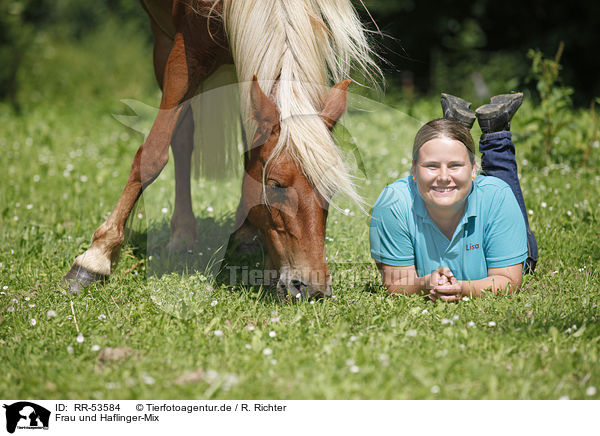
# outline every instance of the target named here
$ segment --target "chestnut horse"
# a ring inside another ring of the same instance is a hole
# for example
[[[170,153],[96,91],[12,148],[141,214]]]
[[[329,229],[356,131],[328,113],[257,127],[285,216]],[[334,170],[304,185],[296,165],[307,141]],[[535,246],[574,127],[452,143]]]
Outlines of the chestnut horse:
[[[356,66],[369,76],[378,69],[371,58],[363,29],[349,0],[142,0],[142,5],[149,15],[154,39],[154,65],[156,78],[162,90],[160,110],[146,139],[136,153],[126,185],[110,216],[94,233],[91,246],[76,259],[63,281],[75,293],[92,282],[106,280],[117,261],[124,238],[125,223],[142,191],[157,177],[167,162],[169,144],[173,151],[176,179],[176,195],[169,248],[175,250],[196,239],[196,223],[191,206],[190,185],[193,121],[189,102],[203,82],[223,64],[234,63],[240,90],[240,103],[245,137],[251,140],[246,145],[241,199],[236,218],[244,222],[236,234],[241,238],[260,233],[266,246],[271,264],[280,273],[277,285],[280,295],[290,294],[296,296],[331,295],[331,279],[326,261],[324,240],[328,207],[334,194],[340,192],[360,202],[339,150],[332,139],[331,130],[345,109],[350,67]],[[329,90],[329,81],[340,82]]]

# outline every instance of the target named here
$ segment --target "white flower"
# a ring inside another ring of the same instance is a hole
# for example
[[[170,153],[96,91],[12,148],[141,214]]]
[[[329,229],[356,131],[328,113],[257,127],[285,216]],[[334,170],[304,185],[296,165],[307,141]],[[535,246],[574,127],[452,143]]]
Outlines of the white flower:
[[[151,376],[147,374],[143,374],[142,376],[144,384],[151,385],[155,384],[155,379]]]
[[[586,395],[588,396],[592,396],[596,395],[597,391],[596,387],[592,386],[589,386],[586,390]]]
[[[454,320],[452,321],[456,321],[459,320],[459,316],[458,315],[454,315],[452,319]]]
[[[31,319],[30,323],[31,323],[32,326],[35,326],[37,323],[36,319]]]
[[[354,365],[352,365],[351,367],[350,365],[349,371],[352,373],[358,373],[360,370],[358,366]]]
[[[215,306],[219,303],[218,302],[217,300],[214,300],[209,304],[214,307]]]
[[[265,348],[263,351],[263,355],[267,356],[272,354],[272,349],[270,348]]]
[[[79,343],[83,343],[85,340],[84,336],[81,333],[77,336],[76,341]]]
[[[30,297],[29,296],[25,296],[27,297],[24,297],[25,301],[30,301]]]
[[[252,331],[255,330],[255,326],[253,325],[248,325],[247,328],[248,331]]]
[[[406,332],[406,336],[409,337],[416,337],[417,335],[417,330],[411,329]]]
[[[253,347],[249,344],[245,344],[245,348],[249,350]]]
[[[91,348],[92,351],[99,351],[101,347],[98,345],[93,345]]]
[[[352,342],[356,341],[357,339],[357,337],[353,335],[354,336],[352,336],[348,339]]]
[[[440,387],[437,385],[433,385],[430,390],[431,393],[436,394],[440,392]]]
[[[533,210],[529,209],[528,212],[529,215],[533,215],[534,211],[533,213]]]
[[[542,208],[546,208],[547,207],[547,203],[546,202],[542,202],[541,205]]]
[[[101,314],[97,317],[99,320],[103,320],[106,319],[106,315],[102,314]]]
[[[343,215],[347,215],[345,216],[349,215],[350,211],[350,209],[344,209],[343,213],[345,214]]]
[[[8,286],[7,285],[3,286],[2,290],[3,289],[4,290],[8,290]]]
[[[210,206],[208,206],[206,210],[207,210],[207,212],[211,213],[215,210]]]
[[[34,303],[32,303],[28,305],[31,309],[32,308],[36,306]]]
[[[164,215],[165,214],[168,212],[168,208],[164,207],[161,209],[161,211]]]
[[[469,321],[467,324],[468,327],[472,328],[476,328],[476,323],[472,321]]]
[[[425,309],[421,312],[422,315],[423,313],[423,315],[428,313],[428,311],[429,310]]]
[[[276,363],[277,365],[277,360],[275,359],[271,359],[271,364],[275,365]]]
[[[276,332],[274,331],[270,331],[269,334],[270,337],[272,338],[276,337]]]
[[[142,213],[138,213],[137,216],[138,219],[142,219],[143,218],[143,214]]]
[[[68,345],[70,346],[67,346],[67,351],[69,354],[73,354],[73,350],[74,351],[72,346]]]
[[[455,323],[451,320],[449,319],[445,319],[445,318],[441,320],[442,325],[446,325],[447,324],[453,325]]]
[[[48,310],[47,313],[47,317],[48,319],[55,318],[57,315],[55,311],[53,310]]]
[[[224,333],[223,332],[222,330],[216,330],[213,332],[216,337],[222,337]]]
[[[495,325],[497,324],[493,321],[489,321],[491,322],[488,322],[488,326],[493,327],[497,326]]]
[[[568,209],[567,214],[568,216],[572,216],[572,212],[569,210]]]

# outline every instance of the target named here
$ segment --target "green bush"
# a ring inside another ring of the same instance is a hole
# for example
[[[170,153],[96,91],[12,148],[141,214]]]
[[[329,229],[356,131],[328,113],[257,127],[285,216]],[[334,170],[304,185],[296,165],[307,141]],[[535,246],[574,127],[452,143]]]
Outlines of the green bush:
[[[531,163],[539,167],[551,164],[560,164],[576,167],[599,164],[598,157],[592,153],[593,149],[598,147],[598,118],[593,104],[590,110],[573,108],[571,97],[573,93],[573,89],[562,84],[560,74],[562,68],[560,62],[564,46],[561,42],[554,58],[546,58],[539,50],[530,50],[528,56],[532,61],[530,77],[535,84],[539,95],[539,103],[530,110],[522,131],[523,138],[530,146],[526,156]]]
[[[8,100],[14,107],[18,109],[18,98],[17,94],[18,88],[17,74],[28,46],[31,44],[33,32],[31,23],[27,21],[27,9],[30,2],[24,1],[0,2],[0,100]]]

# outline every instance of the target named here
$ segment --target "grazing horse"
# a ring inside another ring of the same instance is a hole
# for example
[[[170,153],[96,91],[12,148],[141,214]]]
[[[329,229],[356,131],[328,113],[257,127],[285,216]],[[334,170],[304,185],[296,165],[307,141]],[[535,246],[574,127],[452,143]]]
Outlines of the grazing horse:
[[[355,201],[361,202],[330,132],[345,109],[350,67],[359,67],[367,77],[379,71],[372,59],[363,28],[349,0],[142,0],[142,5],[149,15],[154,39],[154,65],[156,78],[162,90],[160,109],[146,140],[136,153],[126,185],[112,213],[94,233],[91,246],[76,258],[64,281],[75,293],[92,282],[106,280],[117,260],[124,237],[125,223],[142,191],[158,176],[168,160],[168,146],[172,146],[176,176],[176,195],[169,248],[176,249],[196,239],[196,224],[191,205],[190,185],[193,121],[189,102],[203,82],[223,64],[233,63],[236,68],[244,133],[246,138],[241,201],[235,218],[242,223],[237,235],[242,238],[259,233],[265,243],[271,264],[278,272],[277,287],[280,295],[290,294],[296,296],[331,295],[331,279],[326,261],[324,239],[328,207],[334,194],[339,191]],[[330,82],[339,82],[332,88],[327,87]]]

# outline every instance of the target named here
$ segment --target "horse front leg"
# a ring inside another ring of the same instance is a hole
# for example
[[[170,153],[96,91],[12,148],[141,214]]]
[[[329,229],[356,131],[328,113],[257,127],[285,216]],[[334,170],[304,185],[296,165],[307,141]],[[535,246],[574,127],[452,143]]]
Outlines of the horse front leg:
[[[191,177],[191,157],[193,149],[193,141],[194,127],[192,111],[189,107],[181,117],[181,120],[174,134],[171,144],[173,152],[175,168],[175,206],[173,215],[171,221],[171,237],[166,249],[172,252],[180,252],[192,249],[197,239],[197,230],[196,221],[192,210],[190,181]]]
[[[76,258],[71,269],[63,279],[62,284],[73,292],[78,292],[92,282],[103,281],[109,276],[118,259],[124,238],[124,229],[126,221],[136,201],[147,186],[155,180],[168,161],[168,148],[181,115],[187,110],[188,105],[184,102],[191,97],[200,84],[214,69],[206,67],[187,46],[183,34],[178,32],[175,37],[165,70],[162,99],[159,113],[146,140],[138,150],[135,156],[126,185],[115,207],[105,222],[94,232],[91,246],[82,254]]]

